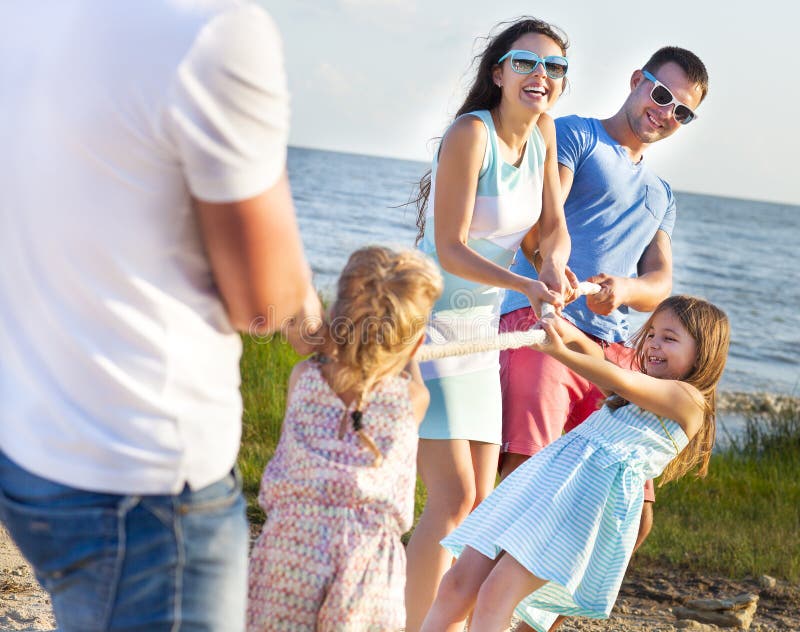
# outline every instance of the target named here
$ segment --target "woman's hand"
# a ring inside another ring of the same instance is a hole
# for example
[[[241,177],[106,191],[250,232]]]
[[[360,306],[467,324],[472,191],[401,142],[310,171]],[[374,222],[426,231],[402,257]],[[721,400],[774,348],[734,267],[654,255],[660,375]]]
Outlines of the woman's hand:
[[[550,289],[560,294],[563,298],[564,305],[570,302],[577,298],[576,292],[578,285],[578,279],[568,266],[558,267],[551,262],[546,261],[542,261],[541,266],[538,270],[539,279]]]
[[[525,284],[520,291],[526,295],[537,317],[541,317],[542,313],[542,304],[547,303],[552,304],[558,313],[563,306],[563,301],[560,294],[548,289],[546,285],[542,282],[537,280],[525,279]]]

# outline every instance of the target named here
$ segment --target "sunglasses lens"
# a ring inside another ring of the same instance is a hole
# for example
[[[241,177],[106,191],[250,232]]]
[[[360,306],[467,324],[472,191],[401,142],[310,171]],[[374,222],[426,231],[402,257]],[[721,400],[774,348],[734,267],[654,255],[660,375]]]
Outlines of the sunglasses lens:
[[[651,97],[656,104],[663,106],[668,104],[673,101],[673,96],[668,89],[661,85],[656,85],[651,92]]]
[[[677,122],[683,125],[687,124],[692,121],[694,117],[694,113],[687,107],[682,105],[676,105],[674,112],[674,117]]]
[[[511,68],[516,72],[520,74],[530,74],[534,69],[539,60],[529,55],[521,53],[514,53],[511,58]]]
[[[565,58],[557,56],[549,56],[542,60],[536,55],[527,51],[517,51],[511,54],[511,69],[520,74],[530,74],[535,70],[539,63],[543,63],[546,74],[553,79],[558,79],[562,78],[566,75],[568,64]]]
[[[564,59],[548,57],[545,61],[545,69],[548,76],[553,79],[557,79],[562,78],[566,75],[568,66]]]

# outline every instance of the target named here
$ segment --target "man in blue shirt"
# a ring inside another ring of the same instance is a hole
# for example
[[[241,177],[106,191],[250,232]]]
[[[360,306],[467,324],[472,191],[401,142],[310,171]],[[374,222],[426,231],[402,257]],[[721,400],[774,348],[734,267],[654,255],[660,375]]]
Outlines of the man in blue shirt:
[[[672,283],[671,235],[675,221],[675,201],[669,185],[655,175],[642,160],[649,145],[669,136],[696,117],[695,110],[707,93],[709,76],[701,60],[688,50],[670,46],[659,49],[641,69],[633,72],[630,81],[631,92],[618,112],[606,120],[569,116],[557,119],[558,159],[566,219],[572,242],[569,266],[580,280],[592,280],[603,287],[599,294],[572,302],[562,311],[565,317],[604,348],[607,358],[619,364],[630,363],[631,353],[623,344],[629,335],[628,310],[649,311],[670,294]],[[591,414],[603,396],[596,387],[543,353],[525,348],[501,352],[501,382],[503,390],[504,419],[501,474],[505,477],[522,462]],[[529,329],[536,318],[524,296],[509,291],[503,305],[502,331]],[[518,256],[512,271],[535,278],[535,270],[525,257]],[[653,524],[651,502],[645,503],[639,545]],[[654,501],[651,482],[645,499]]]

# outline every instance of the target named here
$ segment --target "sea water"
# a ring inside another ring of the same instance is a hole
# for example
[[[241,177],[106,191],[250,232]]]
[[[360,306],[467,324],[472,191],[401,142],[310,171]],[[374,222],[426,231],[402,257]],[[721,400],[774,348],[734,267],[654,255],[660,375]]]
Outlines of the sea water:
[[[678,220],[673,236],[674,278],[673,292],[693,294],[709,299],[727,312],[732,323],[732,346],[721,389],[749,392],[762,391],[800,395],[800,272],[794,258],[800,237],[800,207],[747,200],[677,192]],[[305,248],[315,274],[315,285],[329,296],[350,251],[368,244],[412,246],[416,235],[416,208],[403,205],[414,191],[416,183],[428,168],[426,163],[290,147],[288,167]],[[641,325],[645,316],[634,313],[632,321]]]

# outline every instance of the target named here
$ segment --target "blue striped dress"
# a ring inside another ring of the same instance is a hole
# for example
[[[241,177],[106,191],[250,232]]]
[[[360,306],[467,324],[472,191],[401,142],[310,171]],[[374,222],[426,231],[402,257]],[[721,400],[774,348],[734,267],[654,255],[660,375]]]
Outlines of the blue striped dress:
[[[498,140],[491,113],[484,110],[461,115],[479,118],[487,128],[487,140],[468,236],[469,248],[501,267],[509,268],[522,239],[539,218],[542,206],[543,177],[546,148],[544,138],[536,125],[532,128],[519,167],[505,162],[498,147]],[[502,431],[502,404],[499,373],[499,351],[490,351],[466,356],[457,356],[421,363],[420,368],[430,394],[430,403],[419,432],[421,439],[463,439],[500,444]],[[434,307],[427,333],[427,342],[434,343],[483,339],[497,334],[504,289],[462,279],[443,270],[444,291]],[[426,217],[426,226],[420,249],[438,262],[434,238],[435,208],[435,184],[438,161],[434,160],[432,171],[432,186]]]
[[[521,601],[516,610],[520,617],[537,630],[546,632],[558,614],[607,618],[615,601],[636,539],[643,502],[645,479],[658,477],[672,459],[689,443],[686,435],[677,423],[630,404],[614,411],[604,407],[520,466],[455,530],[441,543],[457,557],[466,545],[493,559],[504,550],[537,577],[549,581]]]

